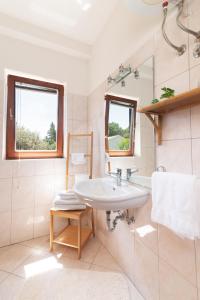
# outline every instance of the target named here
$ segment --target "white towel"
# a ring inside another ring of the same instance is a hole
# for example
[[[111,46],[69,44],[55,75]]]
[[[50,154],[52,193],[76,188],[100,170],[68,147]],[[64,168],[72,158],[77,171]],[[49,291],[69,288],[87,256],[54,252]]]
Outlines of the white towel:
[[[152,178],[152,208],[151,217],[153,221],[163,225],[167,227],[183,238],[194,239],[200,238],[200,180],[196,176],[164,172],[154,172]]]
[[[63,191],[63,192],[58,193],[58,197],[59,197],[64,200],[78,199],[77,198],[77,197],[75,193],[68,193]]]
[[[86,161],[85,154],[83,153],[71,153],[71,160],[72,164],[77,165],[82,165],[86,163]]]
[[[82,204],[78,198],[64,199],[59,196],[56,196],[55,200],[54,198],[54,204],[57,205],[68,205],[72,204],[76,205],[78,204]]]
[[[62,198],[67,198],[65,199],[72,198],[76,197],[75,193],[71,190],[65,191],[67,190],[63,190],[63,191],[58,192],[58,195]]]
[[[54,209],[59,210],[82,210],[86,209],[86,205],[82,204],[78,204],[80,205],[54,205]]]

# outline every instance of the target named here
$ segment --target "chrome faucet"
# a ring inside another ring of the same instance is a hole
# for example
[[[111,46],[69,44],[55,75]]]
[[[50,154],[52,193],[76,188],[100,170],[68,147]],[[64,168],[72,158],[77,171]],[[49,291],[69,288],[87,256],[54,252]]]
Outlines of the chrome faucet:
[[[121,186],[122,176],[122,169],[118,168],[117,167],[117,172],[109,172],[110,175],[112,175],[116,176],[116,182],[117,186]]]
[[[129,168],[125,171],[127,171],[126,176],[127,181],[129,181],[132,175],[133,174],[139,171],[139,169],[133,169]]]

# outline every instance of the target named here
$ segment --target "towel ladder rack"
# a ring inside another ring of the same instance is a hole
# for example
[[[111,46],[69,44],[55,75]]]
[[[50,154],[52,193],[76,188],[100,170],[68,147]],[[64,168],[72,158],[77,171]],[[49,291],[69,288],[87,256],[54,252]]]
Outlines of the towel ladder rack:
[[[73,134],[69,132],[68,134],[67,141],[67,151],[66,168],[66,189],[70,188],[69,187],[69,169],[70,153],[71,139],[74,138],[79,138],[86,137],[90,138],[90,149],[89,153],[85,154],[85,157],[88,157],[90,162],[89,165],[89,176],[90,180],[92,178],[93,166],[93,133],[92,131],[89,133],[77,133]]]

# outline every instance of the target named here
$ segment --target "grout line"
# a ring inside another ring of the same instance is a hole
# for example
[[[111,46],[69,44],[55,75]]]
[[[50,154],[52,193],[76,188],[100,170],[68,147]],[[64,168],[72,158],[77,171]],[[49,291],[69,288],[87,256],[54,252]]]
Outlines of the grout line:
[[[157,224],[157,243],[158,255],[157,253],[158,257],[158,296],[160,300],[161,298],[161,294],[160,279],[160,256],[159,251],[160,253],[159,248],[159,237],[160,231],[159,224]]]
[[[161,141],[165,142],[178,141],[183,141],[188,140],[186,141],[193,139],[189,137],[190,138],[182,138],[178,139],[180,138],[176,139],[164,139]],[[197,137],[196,139],[198,139]],[[199,139],[200,139],[200,138],[199,137]]]
[[[7,275],[3,280],[2,278],[2,281],[0,283],[0,285],[5,281],[11,276],[15,276],[21,279],[25,279],[23,278],[22,277],[12,273],[13,272],[9,272],[1,269],[0,270],[1,271],[8,274]]]
[[[12,235],[12,230],[13,216],[13,183],[14,177],[13,179],[13,175],[12,173],[11,182],[11,209],[10,224],[10,239],[9,244],[11,245],[12,243],[12,239],[11,241]],[[13,168],[12,171],[13,173]]]
[[[178,270],[170,263],[169,263],[165,257],[159,256],[159,259],[161,259],[170,267],[181,277],[188,283],[193,287],[196,288],[198,287],[184,276],[186,275],[184,275]]]
[[[171,77],[166,80],[163,81],[159,83],[155,83],[155,88],[156,90],[159,86],[164,84],[171,80],[176,78],[177,77],[178,77],[183,74],[187,72],[189,72],[189,67],[187,68],[183,71],[179,73],[178,73],[175,75]]]
[[[196,282],[197,295],[197,299],[199,299],[199,295],[198,282],[198,277],[197,262],[197,252],[196,245],[196,241],[194,241],[194,249],[195,253],[194,258],[195,256],[195,268]]]

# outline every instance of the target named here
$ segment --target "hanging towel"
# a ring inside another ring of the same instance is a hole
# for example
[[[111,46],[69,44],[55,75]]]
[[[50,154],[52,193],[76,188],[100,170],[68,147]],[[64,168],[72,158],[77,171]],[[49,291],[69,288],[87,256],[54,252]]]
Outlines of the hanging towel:
[[[83,153],[71,153],[71,160],[72,164],[77,165],[82,165],[86,163],[86,161],[85,154]]]
[[[200,238],[200,180],[195,176],[191,175],[187,175],[175,173],[161,172],[154,172],[152,178],[152,210],[151,215],[152,221],[163,225],[167,227],[183,238],[194,239]]]

